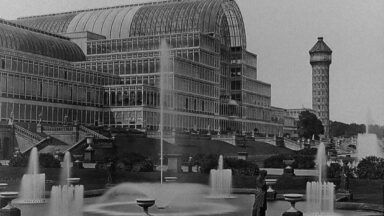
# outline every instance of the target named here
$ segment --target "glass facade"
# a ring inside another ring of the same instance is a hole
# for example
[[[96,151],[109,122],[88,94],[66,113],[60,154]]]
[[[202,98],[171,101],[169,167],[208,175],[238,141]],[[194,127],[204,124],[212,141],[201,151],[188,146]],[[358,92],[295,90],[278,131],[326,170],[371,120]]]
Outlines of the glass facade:
[[[4,79],[2,71],[1,82],[6,82],[6,87],[1,87],[4,97],[43,102],[51,104],[61,103],[70,107],[75,106],[92,111],[83,115],[80,111],[81,121],[90,124],[96,123],[116,127],[125,127],[157,130],[159,125],[160,87],[160,74],[165,72],[165,127],[169,130],[228,130],[242,132],[249,132],[257,128],[260,133],[277,134],[282,128],[282,124],[272,121],[271,112],[271,85],[257,80],[257,56],[246,49],[246,34],[241,13],[235,1],[225,0],[179,0],[139,4],[22,18],[14,22],[52,33],[69,34],[88,31],[103,36],[97,40],[89,39],[73,41],[83,49],[86,58],[68,62],[62,61],[58,64],[36,63],[28,58],[24,60],[7,56],[0,57],[4,63]],[[169,68],[165,71],[161,71],[160,43],[165,41],[169,49]],[[50,116],[59,119],[60,112],[48,108],[40,108]],[[7,103],[1,111],[6,117],[12,109]],[[70,110],[72,119],[79,119],[79,112]],[[9,87],[13,82],[18,82],[14,86],[25,86],[15,90]],[[26,85],[34,85],[33,90],[26,90]],[[69,110],[61,110],[61,115]],[[22,109],[21,104],[17,109]]]

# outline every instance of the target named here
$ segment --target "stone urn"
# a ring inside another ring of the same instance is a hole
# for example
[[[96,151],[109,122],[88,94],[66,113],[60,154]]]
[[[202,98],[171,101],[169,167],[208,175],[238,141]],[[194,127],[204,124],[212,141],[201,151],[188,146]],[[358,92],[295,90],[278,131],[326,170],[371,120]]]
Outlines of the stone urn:
[[[295,160],[291,159],[289,160],[283,160],[283,163],[287,166],[284,169],[283,175],[289,175],[294,176],[295,174],[294,175],[294,170],[292,166],[292,165],[294,161]]]
[[[301,211],[297,210],[295,206],[296,202],[302,201],[303,199],[303,195],[301,194],[284,194],[283,196],[286,201],[290,202],[291,206],[286,212],[284,212],[282,216],[303,216],[303,213]]]
[[[0,210],[0,215],[19,216],[21,215],[21,213],[20,209],[17,208],[12,205],[12,200],[16,199],[18,196],[18,192],[1,192],[0,195],[1,206],[2,208]]]
[[[137,199],[136,201],[137,205],[143,208],[143,210],[146,215],[150,215],[148,211],[149,207],[153,206],[155,204],[155,200],[153,199]]]

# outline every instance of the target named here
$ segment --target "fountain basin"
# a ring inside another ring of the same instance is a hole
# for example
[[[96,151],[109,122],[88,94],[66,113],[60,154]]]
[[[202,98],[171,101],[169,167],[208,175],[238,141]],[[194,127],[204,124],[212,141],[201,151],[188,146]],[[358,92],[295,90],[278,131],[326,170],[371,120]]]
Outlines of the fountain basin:
[[[201,216],[205,215],[209,216],[218,215],[224,215],[228,213],[235,212],[236,208],[228,204],[216,203],[208,201],[204,202],[174,203],[174,205],[171,205],[164,209],[160,209],[156,208],[151,209],[151,214],[158,216],[193,216],[197,215]],[[133,202],[122,202],[106,203],[90,205],[84,209],[84,215],[87,216],[95,215],[112,216],[135,216],[140,215],[143,211],[138,205],[137,207],[137,202],[131,201]]]
[[[21,216],[39,216],[46,215],[48,207],[48,201],[44,199],[34,200],[24,200],[16,199],[11,202],[13,206],[21,210]]]
[[[1,198],[14,199],[16,199],[17,198],[19,193],[17,192],[1,192],[0,195]]]
[[[74,185],[79,184],[80,180],[80,178],[67,178],[67,183],[71,185],[71,184]]]
[[[296,202],[304,200],[303,199],[303,195],[301,194],[285,194],[283,195],[285,199],[285,200],[290,202],[292,201]]]

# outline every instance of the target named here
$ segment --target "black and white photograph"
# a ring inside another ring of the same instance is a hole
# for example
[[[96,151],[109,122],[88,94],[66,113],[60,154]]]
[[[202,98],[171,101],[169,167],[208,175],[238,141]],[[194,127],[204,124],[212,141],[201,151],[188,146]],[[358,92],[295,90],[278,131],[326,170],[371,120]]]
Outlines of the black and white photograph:
[[[0,0],[0,216],[314,216],[378,216],[384,214],[384,0]]]

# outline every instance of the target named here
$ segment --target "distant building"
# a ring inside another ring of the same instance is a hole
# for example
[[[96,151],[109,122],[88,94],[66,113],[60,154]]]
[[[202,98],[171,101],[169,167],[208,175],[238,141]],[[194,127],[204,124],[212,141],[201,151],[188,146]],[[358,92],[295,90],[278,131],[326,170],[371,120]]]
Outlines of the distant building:
[[[299,120],[299,116],[301,112],[308,111],[314,114],[318,117],[319,117],[319,113],[316,110],[308,108],[299,108],[295,109],[287,109],[287,112],[288,116],[293,118],[297,121]]]
[[[317,42],[314,46],[309,52],[310,56],[310,63],[312,66],[312,108],[318,112],[318,118],[322,121],[324,128],[324,134],[326,138],[329,137],[329,75],[329,68],[332,61],[332,51],[326,44],[323,40],[323,37],[319,37]]]
[[[288,135],[291,137],[296,137],[297,135],[297,122],[295,118],[290,116],[287,109],[276,107],[271,107],[271,121],[283,125],[282,133],[279,134],[282,135]]]

